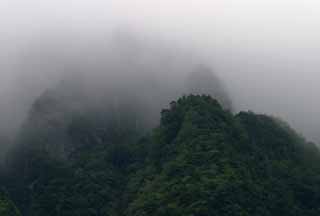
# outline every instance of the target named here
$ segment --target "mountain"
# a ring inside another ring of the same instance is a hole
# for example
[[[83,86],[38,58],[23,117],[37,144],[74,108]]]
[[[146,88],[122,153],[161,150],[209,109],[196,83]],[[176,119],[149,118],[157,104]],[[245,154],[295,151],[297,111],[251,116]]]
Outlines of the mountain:
[[[61,100],[50,94],[45,96],[34,105],[30,120],[23,129],[16,148],[11,154],[6,173],[0,180],[24,215],[41,216],[65,216],[69,215],[86,216],[114,215],[139,216],[173,216],[184,215],[205,216],[209,215],[234,216],[256,215],[261,216],[299,215],[314,216],[320,214],[320,153],[315,145],[307,142],[284,122],[276,118],[251,112],[241,112],[235,115],[221,106],[218,101],[207,95],[194,95],[184,96],[170,103],[168,108],[162,110],[159,126],[150,131],[136,125],[141,113],[129,106],[114,110],[104,107],[100,109],[72,109],[79,106],[70,106],[70,99]]]
[[[319,205],[319,150],[310,144],[305,143],[303,139],[279,120],[267,116],[242,112],[235,116],[223,110],[218,102],[207,96],[194,96],[190,95],[172,103],[170,109],[162,111],[162,121],[157,133],[156,144],[155,171],[151,174],[147,173],[144,179],[149,179],[141,185],[138,193],[129,206],[127,215],[268,215],[318,215],[320,210]],[[313,151],[308,150],[313,147]]]
[[[188,94],[203,95],[201,94],[209,95],[214,98],[218,100],[219,102],[223,107],[224,108],[228,110],[232,110],[233,109],[231,100],[228,95],[223,82],[214,74],[210,68],[204,65],[200,65],[196,67],[193,70],[187,77],[185,87],[186,85],[186,90],[184,91],[190,93]]]

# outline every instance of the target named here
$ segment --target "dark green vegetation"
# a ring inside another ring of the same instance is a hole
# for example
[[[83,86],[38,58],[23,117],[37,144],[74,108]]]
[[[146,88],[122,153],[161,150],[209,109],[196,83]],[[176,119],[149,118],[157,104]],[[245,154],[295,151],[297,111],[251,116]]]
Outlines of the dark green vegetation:
[[[127,107],[119,113],[111,110],[80,111],[72,110],[49,97],[43,98],[36,103],[18,141],[17,149],[12,152],[7,163],[8,168],[1,179],[12,199],[26,216],[105,216],[109,215],[144,216],[207,216],[211,215],[224,216],[294,216],[320,216],[320,155],[313,143],[307,143],[287,125],[278,119],[249,112],[242,112],[236,115],[224,110],[217,101],[208,96],[189,95],[171,103],[169,108],[162,111],[160,125],[148,134],[139,122],[139,116],[133,106]],[[8,208],[5,200],[1,207]]]
[[[21,216],[20,212],[18,210],[14,204],[13,203],[13,202],[8,199],[6,195],[3,191],[0,191],[0,215],[3,216]]]

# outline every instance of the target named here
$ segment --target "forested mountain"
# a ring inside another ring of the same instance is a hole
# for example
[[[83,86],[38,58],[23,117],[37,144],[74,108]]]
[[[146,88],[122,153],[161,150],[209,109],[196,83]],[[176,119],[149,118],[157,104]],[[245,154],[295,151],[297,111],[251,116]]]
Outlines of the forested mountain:
[[[218,101],[207,95],[194,95],[184,96],[170,103],[169,107],[161,112],[160,124],[152,130],[143,125],[143,114],[139,106],[119,105],[116,109],[105,107],[80,109],[76,99],[71,103],[70,98],[62,99],[55,94],[47,93],[35,103],[17,141],[16,147],[9,156],[7,167],[2,173],[1,182],[11,198],[25,216],[100,216],[104,215],[131,216],[178,216],[182,215],[205,216],[211,215],[224,216],[252,216],[299,216],[315,216],[320,214],[320,153],[313,143],[308,143],[284,122],[276,118],[249,112],[232,113],[221,106]]]

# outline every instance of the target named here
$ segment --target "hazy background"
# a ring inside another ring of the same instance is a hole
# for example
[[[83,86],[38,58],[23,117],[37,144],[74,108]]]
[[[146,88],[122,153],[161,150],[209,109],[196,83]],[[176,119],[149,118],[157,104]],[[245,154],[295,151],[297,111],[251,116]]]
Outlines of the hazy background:
[[[28,46],[37,53],[37,47],[42,47],[43,38],[51,42],[49,46],[55,47],[54,41],[64,41],[66,45],[79,44],[86,38],[90,39],[108,37],[109,33],[119,29],[127,29],[149,38],[157,38],[180,47],[194,50],[195,55],[200,56],[214,68],[216,74],[224,80],[237,110],[249,110],[276,115],[283,118],[310,139],[320,141],[319,129],[320,125],[320,102],[318,98],[320,76],[319,72],[320,64],[320,13],[319,15],[320,3],[312,0],[215,0],[164,0],[160,1],[144,0],[111,0],[107,1],[89,0],[0,0],[0,106],[1,126],[6,129],[15,127],[14,119],[20,119],[25,101],[30,100],[29,95],[35,96],[40,90],[59,78],[59,72],[43,73],[25,69],[25,62],[29,61]]]

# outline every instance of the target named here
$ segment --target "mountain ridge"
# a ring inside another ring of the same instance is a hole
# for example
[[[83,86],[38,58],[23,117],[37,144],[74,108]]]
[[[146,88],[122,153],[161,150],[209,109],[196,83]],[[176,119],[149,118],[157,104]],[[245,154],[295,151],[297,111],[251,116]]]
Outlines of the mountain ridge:
[[[207,95],[188,95],[170,103],[168,108],[162,110],[160,125],[148,133],[136,127],[132,120],[138,118],[134,112],[126,114],[126,109],[122,109],[123,115],[119,122],[116,116],[84,112],[79,115],[72,115],[70,122],[66,121],[63,131],[67,137],[68,145],[72,145],[77,149],[72,156],[61,160],[40,145],[47,144],[46,138],[51,139],[50,131],[43,134],[42,143],[28,142],[41,148],[29,148],[22,136],[21,141],[25,148],[22,155],[16,155],[10,175],[2,180],[17,205],[25,216],[50,215],[124,215],[129,216],[158,215],[195,215],[199,216],[214,215],[263,215],[267,216],[288,215],[318,215],[320,211],[319,205],[320,183],[320,152],[312,143],[308,143],[286,124],[280,120],[264,115],[259,115],[249,112],[232,113],[221,106],[218,101]],[[31,137],[40,135],[39,130],[44,127],[36,128]]]

